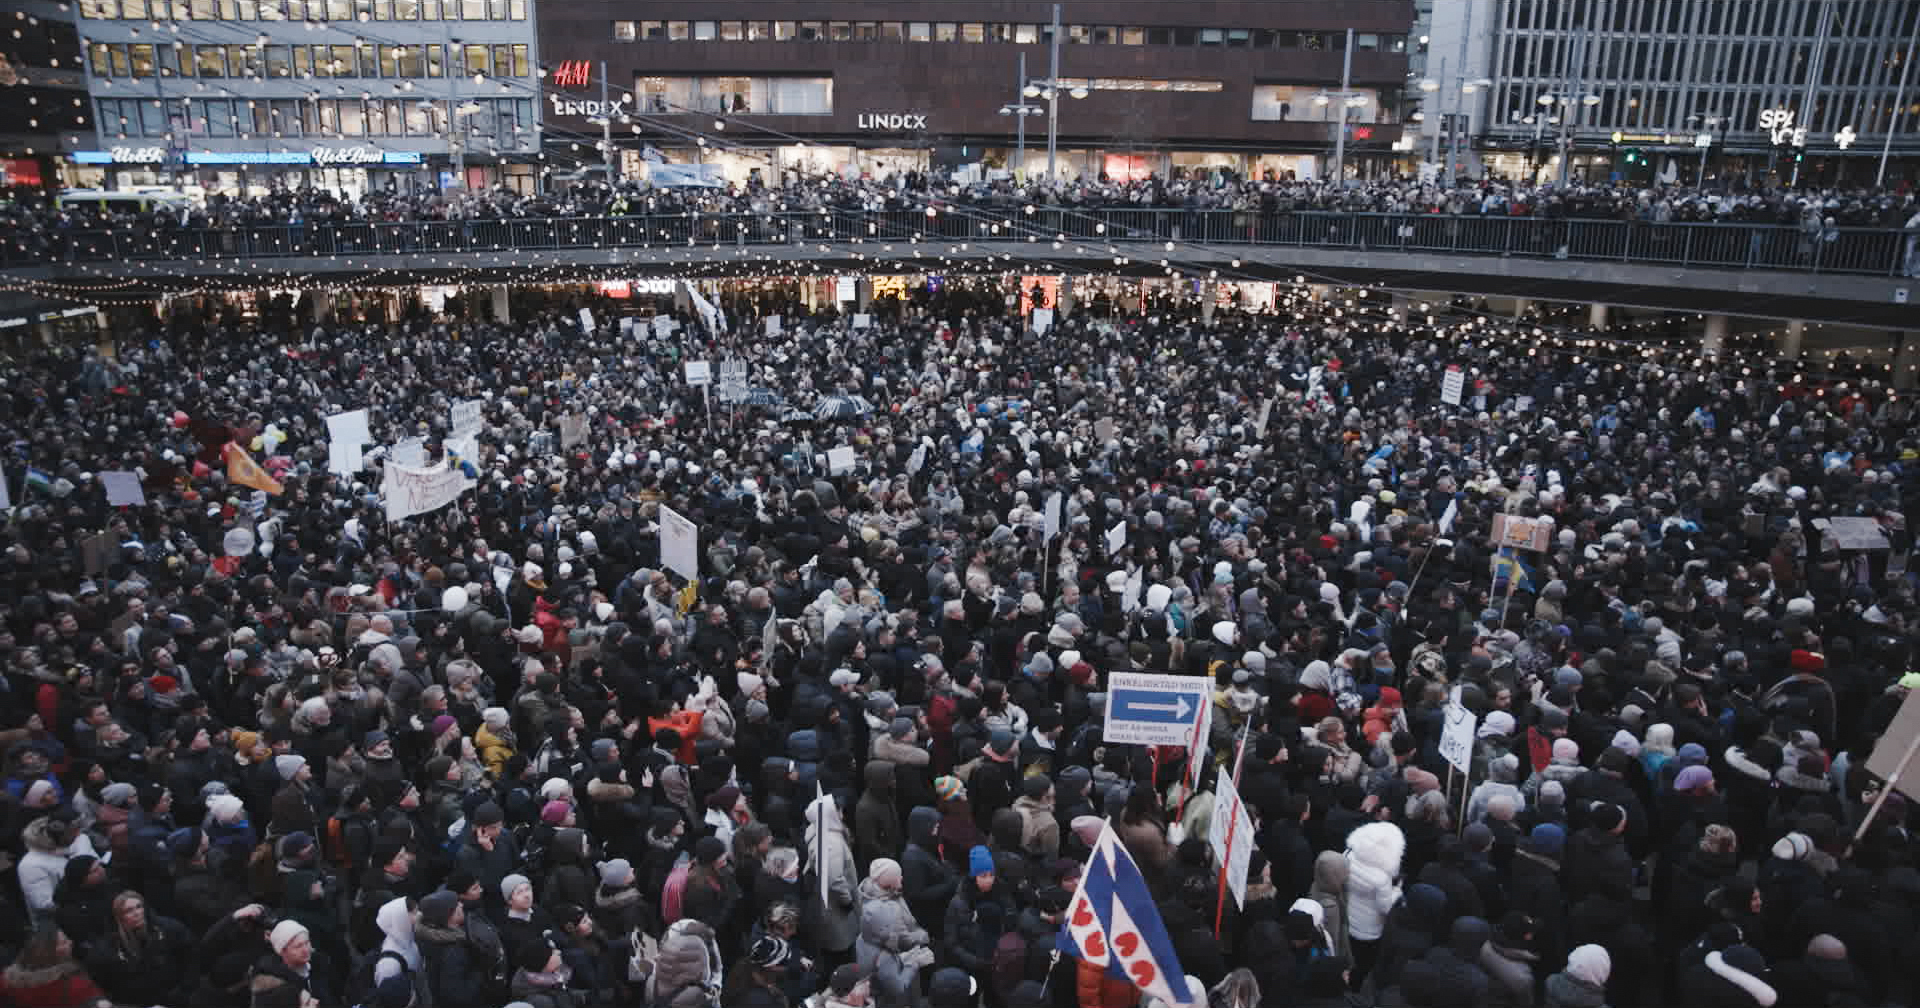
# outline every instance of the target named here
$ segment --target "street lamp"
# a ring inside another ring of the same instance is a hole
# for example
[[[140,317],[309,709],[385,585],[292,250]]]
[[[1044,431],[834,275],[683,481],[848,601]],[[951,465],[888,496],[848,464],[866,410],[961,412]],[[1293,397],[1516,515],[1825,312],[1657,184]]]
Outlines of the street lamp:
[[[1570,156],[1569,127],[1578,113],[1578,107],[1590,108],[1599,104],[1602,100],[1601,96],[1591,93],[1560,93],[1548,92],[1537,97],[1535,102],[1545,108],[1560,106],[1559,121],[1560,129],[1558,138],[1559,162],[1557,174],[1557,185],[1566,185]]]
[[[1047,173],[1050,180],[1055,177],[1058,129],[1058,97],[1064,85],[1060,77],[1061,5],[1056,3],[1052,5],[1052,15],[1049,59],[1050,65],[1048,78],[1026,81],[1020,91],[1026,98],[1044,98],[1047,103],[1048,125],[1047,148]],[[1077,83],[1064,88],[1074,99],[1085,99],[1089,92],[1084,83]]]
[[[1016,181],[1024,181],[1025,165],[1026,121],[1027,116],[1042,114],[1045,110],[1039,106],[1023,102],[1020,96],[1024,95],[1027,87],[1026,81],[1025,52],[1019,54],[1019,65],[1016,97],[1014,101],[1000,107],[998,114],[1016,116],[1017,132],[1017,157],[1014,175]]]
[[[1727,120],[1717,113],[1695,113],[1688,116],[1686,121],[1690,124],[1698,122],[1703,130],[1694,136],[1694,144],[1700,151],[1696,185],[1703,188],[1705,183],[1708,157],[1712,144],[1712,133],[1716,127],[1723,127]]]

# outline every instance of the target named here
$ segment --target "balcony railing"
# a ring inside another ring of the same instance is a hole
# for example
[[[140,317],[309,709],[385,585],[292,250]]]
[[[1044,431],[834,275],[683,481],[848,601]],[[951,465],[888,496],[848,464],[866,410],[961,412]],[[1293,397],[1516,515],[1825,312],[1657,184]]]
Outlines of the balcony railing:
[[[1897,229],[1849,228],[1815,231],[1784,225],[1310,212],[1275,213],[1146,209],[999,209],[955,207],[929,214],[923,210],[488,219],[437,221],[244,225],[218,229],[78,230],[0,237],[0,265],[18,267],[70,263],[260,260],[305,257],[726,245],[770,246],[860,241],[894,243],[898,255],[946,253],[932,243],[1010,243],[1047,248],[1056,240],[1100,257],[1108,244],[1169,241],[1210,246],[1285,246],[1358,251],[1416,252],[1890,276],[1905,271],[1908,235]]]

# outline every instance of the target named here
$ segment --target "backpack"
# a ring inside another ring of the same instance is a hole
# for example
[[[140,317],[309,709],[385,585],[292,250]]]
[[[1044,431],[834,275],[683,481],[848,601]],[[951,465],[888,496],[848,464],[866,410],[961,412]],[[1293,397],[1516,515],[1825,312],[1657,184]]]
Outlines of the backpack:
[[[663,885],[661,911],[664,924],[671,926],[682,918],[683,902],[686,885],[691,863],[691,854],[682,851],[677,857]]]
[[[520,852],[520,857],[518,871],[530,877],[539,877],[545,872],[546,852],[546,844],[540,840],[532,824],[523,823],[513,827],[511,832],[517,848]]]
[[[376,974],[382,960],[391,959],[398,964],[401,974],[408,977],[410,983],[414,983],[413,971],[399,953],[375,947],[356,961],[348,980],[346,991],[349,1002],[357,1005],[370,1002],[375,993]]]
[[[992,984],[1003,1000],[1009,998],[1012,992],[1027,976],[1028,942],[1016,927],[1005,932],[996,943],[992,957]]]

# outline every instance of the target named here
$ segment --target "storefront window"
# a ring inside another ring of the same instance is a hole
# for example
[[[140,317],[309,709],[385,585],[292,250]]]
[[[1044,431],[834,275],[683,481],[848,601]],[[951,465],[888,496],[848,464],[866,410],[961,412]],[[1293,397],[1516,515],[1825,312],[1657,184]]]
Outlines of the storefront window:
[[[931,41],[932,35],[930,22],[908,23],[907,36],[910,41],[921,42]]]
[[[716,21],[694,21],[693,26],[693,40],[698,41],[706,41],[715,39],[717,34]]]
[[[852,41],[853,35],[852,22],[836,21],[829,23],[829,38],[833,41]]]
[[[963,41],[977,43],[986,41],[986,26],[982,23],[965,23],[960,26],[960,36]]]
[[[751,21],[746,23],[746,40],[751,41],[768,41],[772,36],[772,23],[765,21]]]
[[[955,41],[958,35],[958,25],[954,23],[935,23],[934,28],[934,42],[950,42]]]
[[[630,42],[637,40],[637,29],[636,22],[630,21],[617,20],[612,22],[612,36],[615,41]]]
[[[879,26],[879,37],[880,41],[897,42],[902,41],[904,37],[904,30],[901,22],[881,22]]]
[[[719,39],[726,41],[743,41],[745,33],[744,24],[738,21],[721,21],[719,25]]]
[[[668,39],[672,41],[686,41],[690,35],[690,24],[686,21],[668,21],[667,25]]]

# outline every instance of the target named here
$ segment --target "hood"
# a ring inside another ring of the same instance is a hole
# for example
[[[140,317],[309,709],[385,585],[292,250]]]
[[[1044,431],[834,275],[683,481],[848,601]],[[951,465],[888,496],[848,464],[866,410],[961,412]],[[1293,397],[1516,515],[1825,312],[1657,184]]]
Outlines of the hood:
[[[995,845],[1004,850],[1023,850],[1024,819],[1020,812],[1013,808],[1003,808],[995,811],[990,821],[990,835]]]
[[[381,906],[376,916],[376,923],[387,939],[397,945],[411,948],[414,943],[414,924],[406,898],[400,897],[389,901]]]
[[[1335,851],[1323,851],[1317,857],[1314,864],[1314,877],[1312,888],[1316,893],[1336,894],[1344,891],[1349,873],[1349,866],[1346,857]]]
[[[1436,886],[1425,883],[1417,883],[1406,890],[1404,905],[1413,923],[1437,938],[1446,919],[1446,893]]]
[[[1453,950],[1464,962],[1477,962],[1481,950],[1491,936],[1491,927],[1484,919],[1474,916],[1462,916],[1453,922],[1449,937],[1449,944]]]
[[[879,759],[867,761],[863,769],[863,775],[867,788],[889,794],[894,790],[895,776],[892,763]]]
[[[60,849],[61,845],[57,844],[49,833],[50,821],[46,816],[32,820],[23,830],[22,839],[29,851],[51,854]]]
[[[881,887],[873,878],[870,877],[861,881],[858,887],[859,893],[865,901],[888,900],[895,900],[900,899],[902,894],[900,890],[892,890]]]
[[[790,734],[788,741],[788,751],[796,761],[809,762],[819,762],[823,756],[818,733],[815,729],[803,729]]]
[[[1405,849],[1405,838],[1399,827],[1391,823],[1375,822],[1361,825],[1349,835],[1347,846],[1351,867],[1363,865],[1390,878],[1399,872]]]
[[[940,813],[930,806],[917,806],[909,812],[908,829],[909,841],[927,850],[933,850],[936,844],[935,833],[940,821]]]

